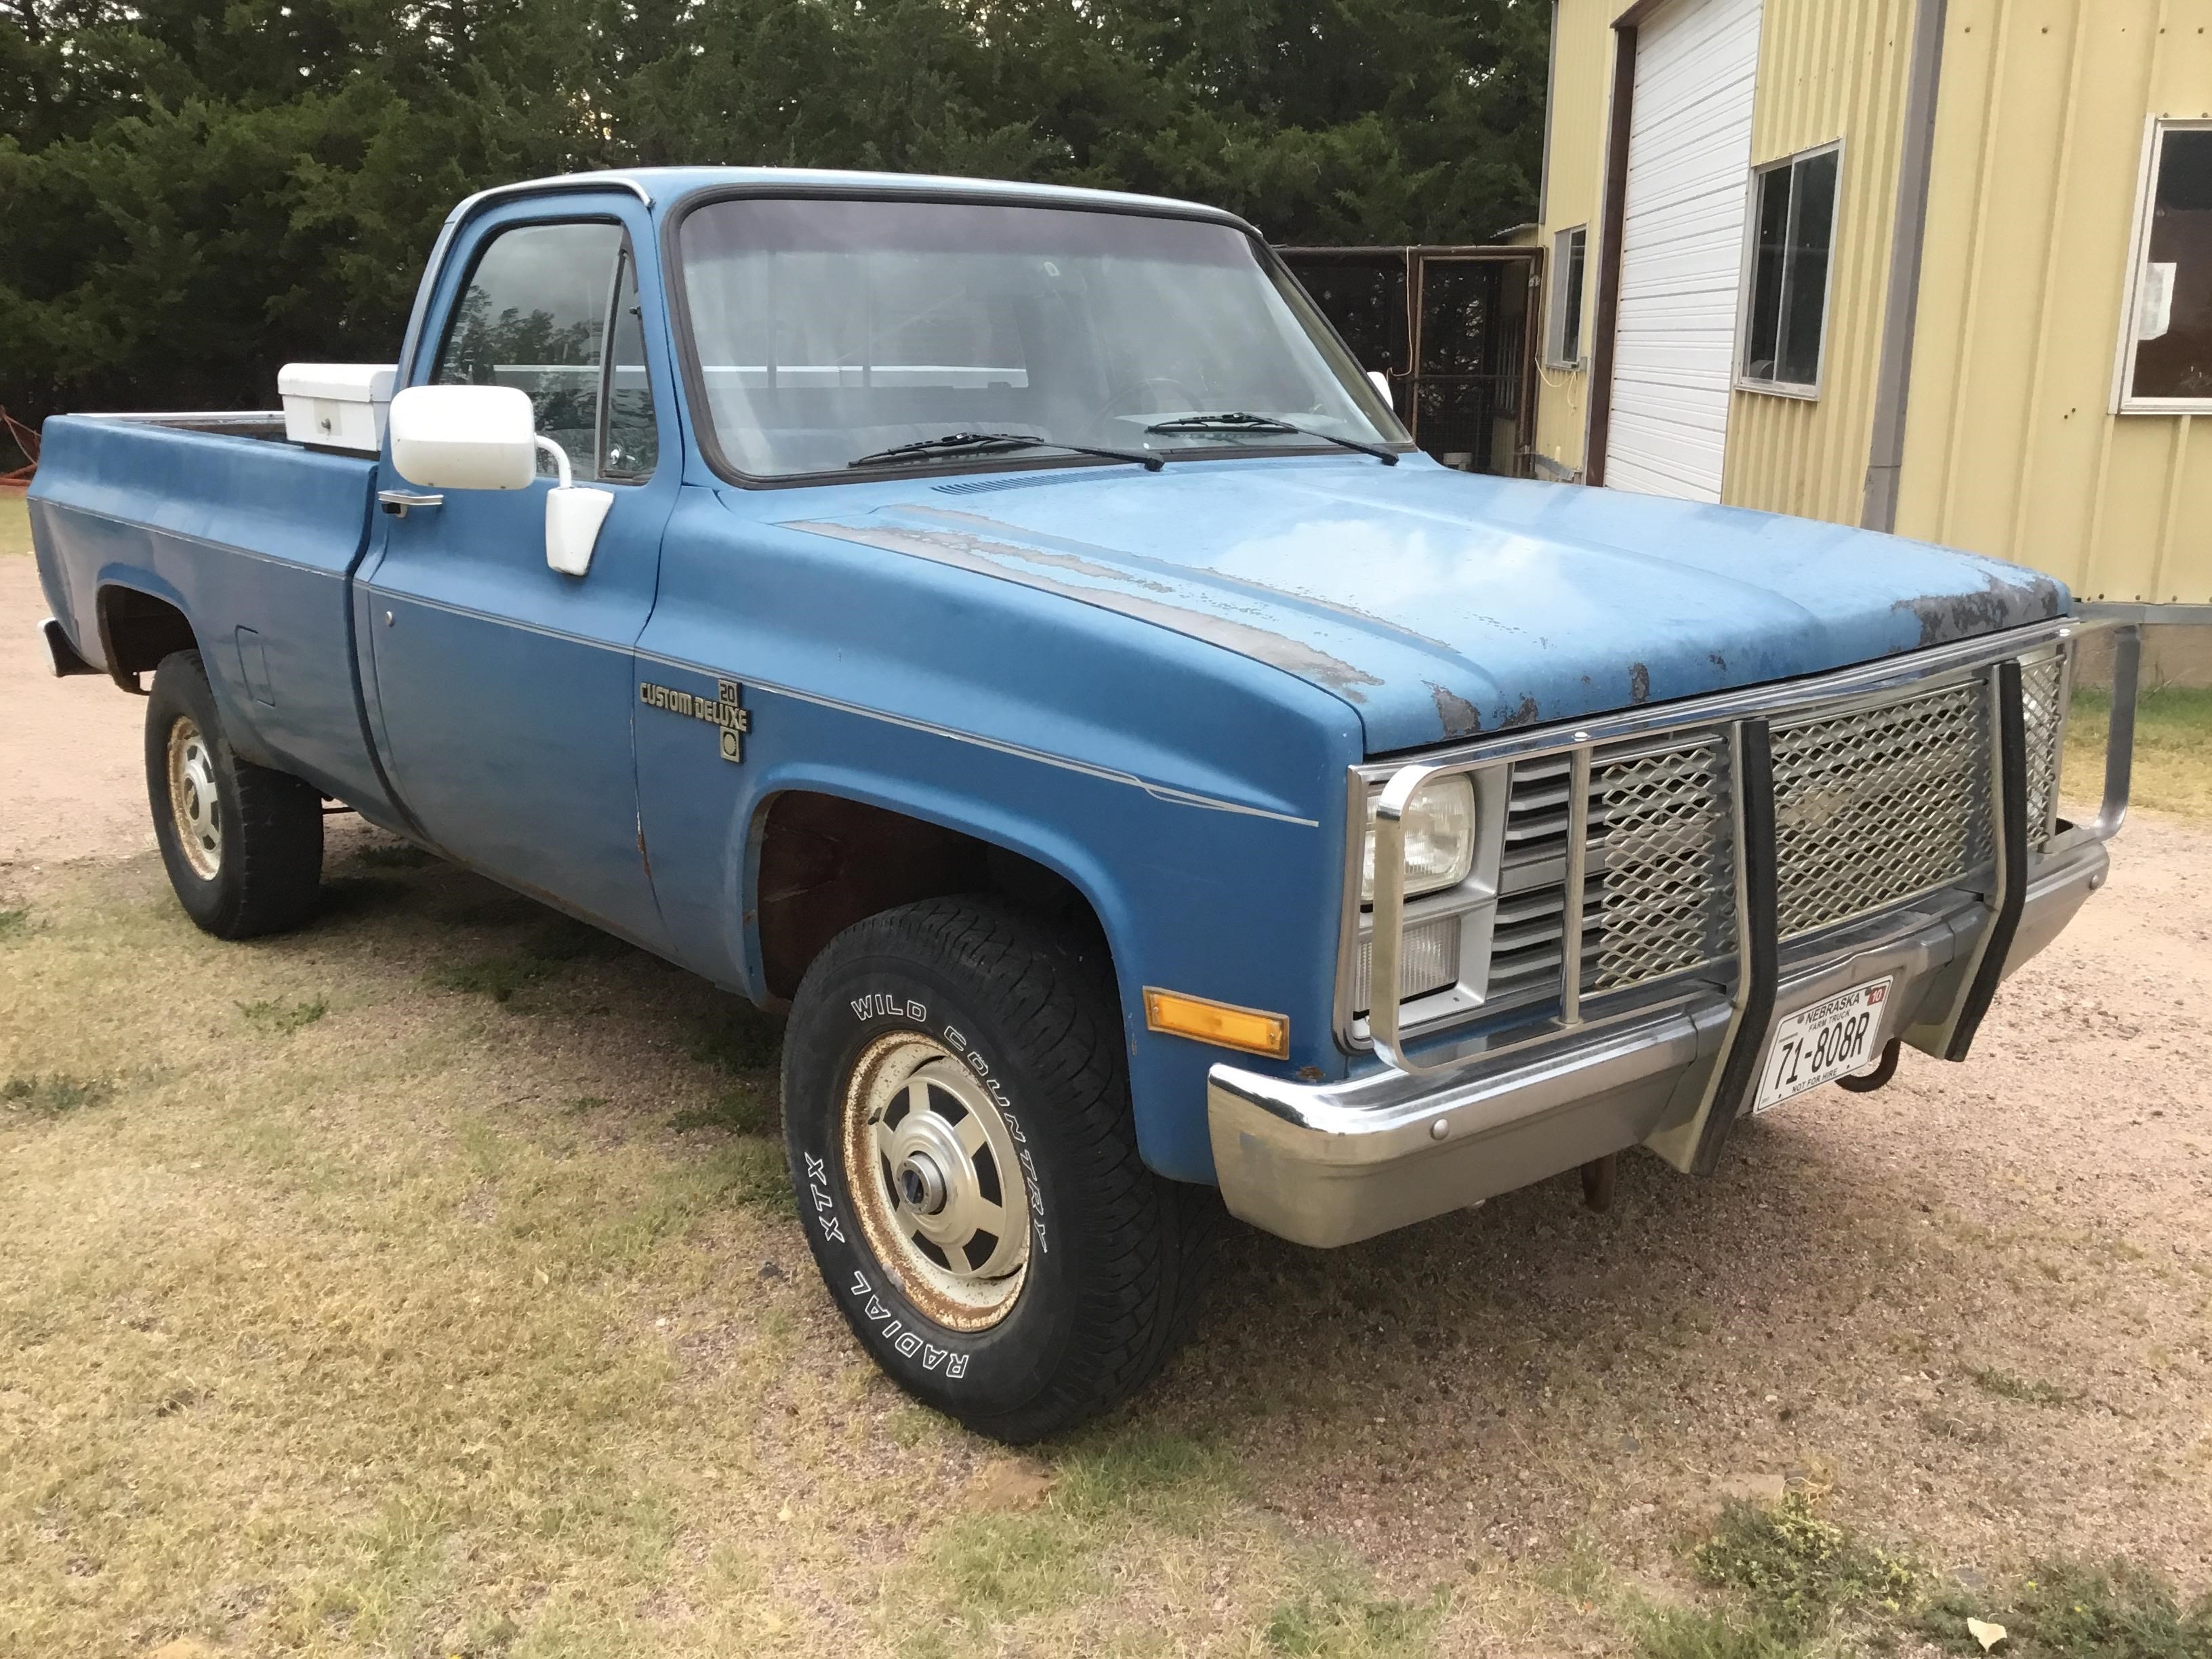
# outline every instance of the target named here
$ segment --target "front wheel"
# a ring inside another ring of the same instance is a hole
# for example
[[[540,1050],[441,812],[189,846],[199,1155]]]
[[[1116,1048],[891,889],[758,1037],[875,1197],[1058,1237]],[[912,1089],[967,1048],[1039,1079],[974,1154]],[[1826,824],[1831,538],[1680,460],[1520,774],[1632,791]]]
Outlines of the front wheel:
[[[982,899],[939,899],[888,912],[847,929],[812,963],[795,999],[785,1048],[784,1106],[790,1164],[811,1245],[833,1299],[877,1363],[912,1395],[984,1434],[1019,1443],[1052,1433],[1126,1399],[1164,1364],[1186,1324],[1210,1223],[1209,1196],[1158,1178],[1140,1162],[1131,1119],[1120,1020],[1109,982],[1072,943]]]
[[[198,652],[175,653],[160,663],[149,701],[145,739],[148,788],[156,838],[173,888],[184,908],[198,927],[220,938],[236,939],[287,929],[307,919],[318,899],[323,842],[321,798],[311,787],[293,777],[245,762],[231,751]]]

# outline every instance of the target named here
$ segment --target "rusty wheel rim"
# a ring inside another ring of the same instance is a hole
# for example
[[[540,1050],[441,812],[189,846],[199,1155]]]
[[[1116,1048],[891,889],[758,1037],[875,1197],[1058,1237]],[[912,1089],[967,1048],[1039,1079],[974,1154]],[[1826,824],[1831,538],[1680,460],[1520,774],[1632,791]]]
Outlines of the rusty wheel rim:
[[[179,717],[170,726],[167,745],[169,803],[178,842],[190,867],[203,880],[213,880],[221,871],[223,833],[223,806],[208,738],[189,717]]]
[[[921,1313],[948,1328],[966,1332],[989,1328],[1010,1314],[1025,1282],[1030,1249],[1030,1188],[1014,1133],[988,1087],[958,1056],[924,1033],[902,1032],[878,1039],[863,1053],[848,1081],[843,1104],[841,1137],[847,1182],[862,1231],[877,1258]]]

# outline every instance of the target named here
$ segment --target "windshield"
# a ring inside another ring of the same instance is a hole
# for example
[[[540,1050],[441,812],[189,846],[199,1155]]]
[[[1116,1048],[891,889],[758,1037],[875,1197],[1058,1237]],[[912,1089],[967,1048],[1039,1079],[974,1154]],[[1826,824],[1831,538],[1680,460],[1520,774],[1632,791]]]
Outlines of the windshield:
[[[712,439],[732,468],[756,477],[843,471],[858,459],[956,434],[1006,434],[1164,456],[1256,447],[1339,452],[1322,436],[1397,446],[1407,441],[1402,427],[1291,283],[1273,274],[1244,233],[1218,223],[1115,213],[945,201],[743,199],[706,204],[684,219],[679,238],[684,290]],[[1181,430],[1150,430],[1176,417],[1223,413],[1273,417],[1273,427],[1188,422]],[[941,452],[867,463],[878,468],[945,459]]]

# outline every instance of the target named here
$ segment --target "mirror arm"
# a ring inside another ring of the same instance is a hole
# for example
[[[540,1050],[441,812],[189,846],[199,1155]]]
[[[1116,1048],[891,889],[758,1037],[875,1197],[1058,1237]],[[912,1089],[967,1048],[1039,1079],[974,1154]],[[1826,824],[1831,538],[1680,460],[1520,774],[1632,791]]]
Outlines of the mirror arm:
[[[574,487],[570,463],[564,449],[556,442],[542,435],[534,435],[534,443],[538,449],[550,455],[556,461],[558,476],[558,487],[566,489]]]

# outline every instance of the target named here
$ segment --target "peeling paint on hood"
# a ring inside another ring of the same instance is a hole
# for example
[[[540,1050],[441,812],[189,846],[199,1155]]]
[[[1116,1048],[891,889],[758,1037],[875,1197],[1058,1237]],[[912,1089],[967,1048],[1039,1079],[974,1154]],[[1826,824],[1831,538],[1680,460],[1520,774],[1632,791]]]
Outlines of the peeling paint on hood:
[[[954,526],[878,522],[858,524],[814,520],[790,522],[786,527],[933,560],[1070,597],[1218,645],[1309,680],[1356,703],[1364,701],[1361,687],[1382,684],[1382,681],[1294,636],[1225,614],[1206,602],[1208,593],[1146,579],[1072,555],[1058,553]]]
[[[1240,653],[1334,693],[1358,710],[1370,755],[1818,672],[2052,617],[2068,609],[2066,591],[2049,577],[2007,563],[1854,528],[1615,491],[1472,477],[1413,457],[1395,469],[1348,458],[1171,463],[1161,474],[1042,472],[994,490],[988,514],[955,507],[919,482],[892,506],[796,520],[789,527],[972,570],[1103,608]]]

